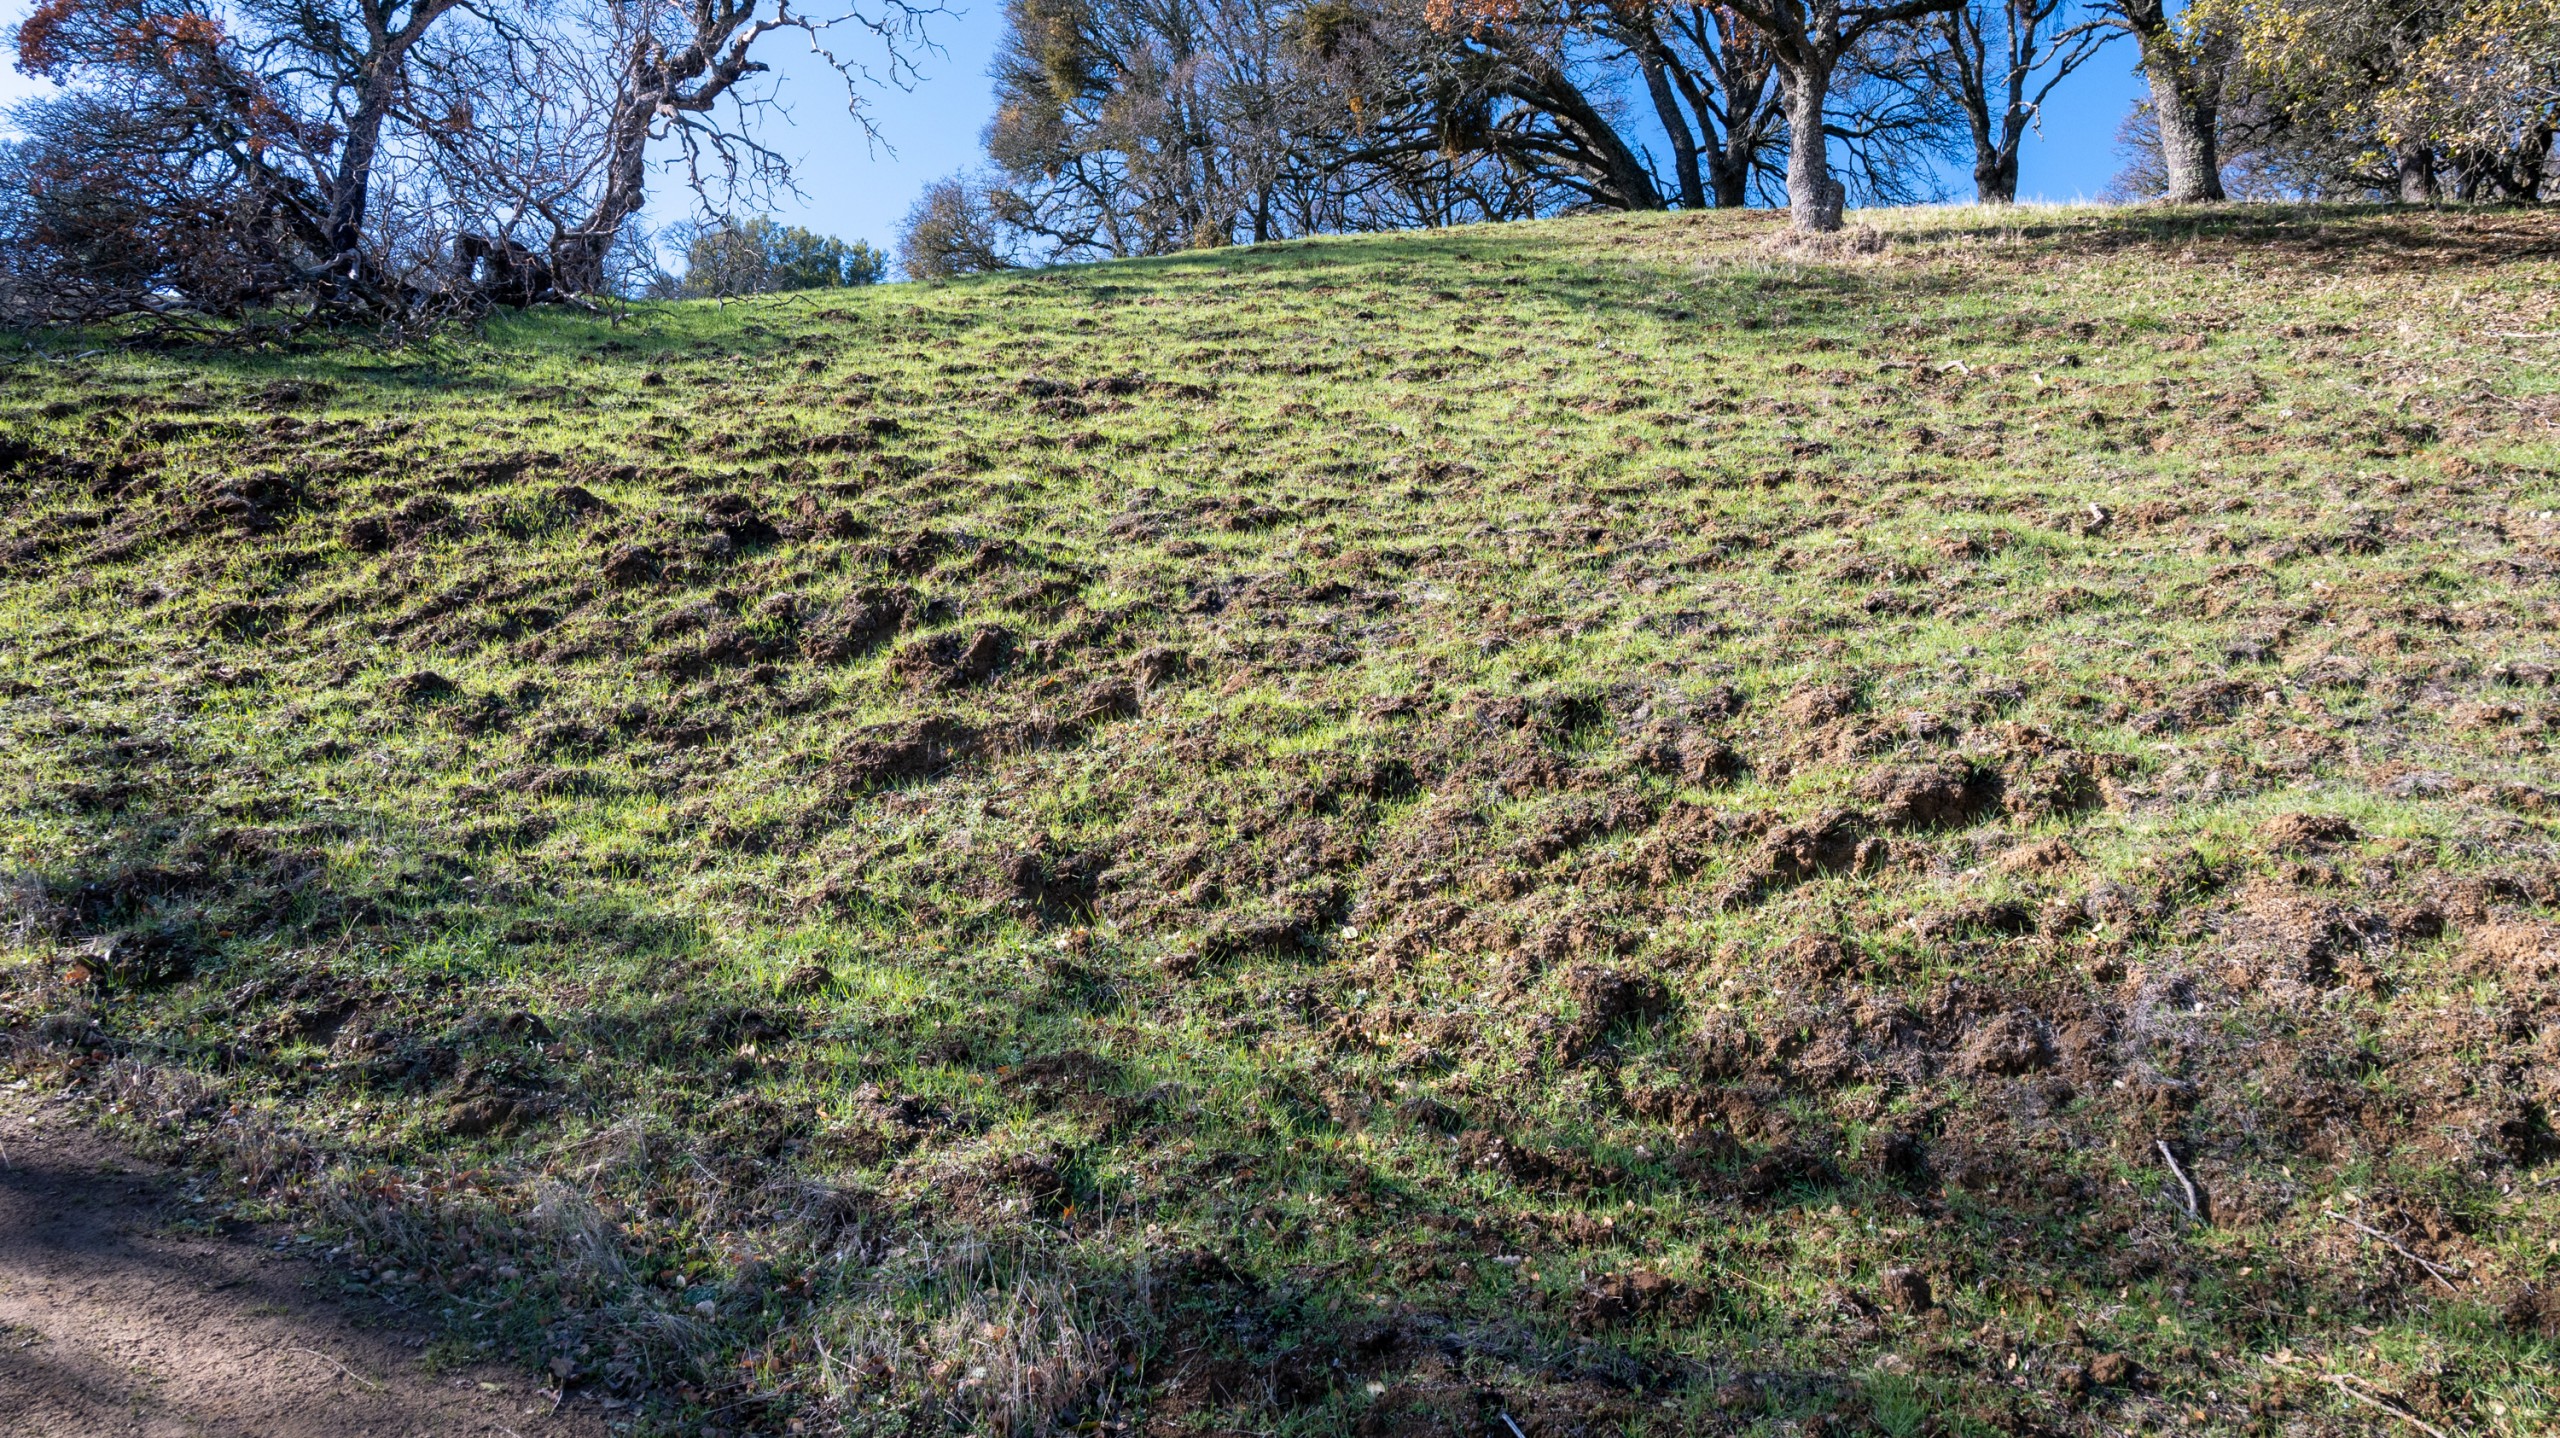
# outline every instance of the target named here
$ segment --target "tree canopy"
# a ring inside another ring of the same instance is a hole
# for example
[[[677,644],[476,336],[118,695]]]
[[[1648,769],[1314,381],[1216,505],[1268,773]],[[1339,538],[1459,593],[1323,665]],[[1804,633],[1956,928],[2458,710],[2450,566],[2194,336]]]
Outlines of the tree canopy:
[[[659,287],[684,298],[719,297],[870,285],[886,278],[888,257],[862,241],[850,242],[758,216],[742,224],[702,227],[685,246],[685,271]]]
[[[351,321],[401,326],[497,303],[571,302],[628,287],[648,268],[637,222],[659,177],[673,177],[710,219],[749,209],[791,185],[791,167],[757,123],[774,102],[764,55],[779,36],[805,40],[842,79],[857,121],[865,84],[909,81],[931,0],[552,0],[500,7],[453,0],[42,0],[15,33],[19,67],[60,85],[57,95],[19,106],[10,117],[20,137],[0,166],[0,261],[17,318],[85,322],[123,318],[220,334],[254,312],[289,325]],[[813,253],[788,259],[795,266],[845,258]]]

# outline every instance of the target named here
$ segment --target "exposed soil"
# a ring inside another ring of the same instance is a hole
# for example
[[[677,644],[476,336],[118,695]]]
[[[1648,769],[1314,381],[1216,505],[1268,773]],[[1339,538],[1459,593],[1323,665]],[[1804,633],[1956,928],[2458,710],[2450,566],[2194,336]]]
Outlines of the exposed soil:
[[[271,1249],[277,1236],[250,1225],[210,1222],[179,1176],[126,1156],[74,1120],[18,1095],[0,1095],[0,1433],[12,1438],[359,1438],[459,1435],[591,1435],[604,1431],[594,1413],[550,1413],[550,1398],[520,1374],[488,1368],[431,1372],[419,1361],[429,1337],[398,1322],[400,1315],[324,1302],[310,1291],[319,1270]]]

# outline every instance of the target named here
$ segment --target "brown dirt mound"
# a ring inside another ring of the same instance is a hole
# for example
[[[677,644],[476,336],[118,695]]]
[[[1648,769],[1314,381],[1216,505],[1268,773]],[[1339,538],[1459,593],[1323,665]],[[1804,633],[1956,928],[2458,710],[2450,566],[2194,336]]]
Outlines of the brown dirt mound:
[[[2318,852],[2355,841],[2359,836],[2356,826],[2344,816],[2306,813],[2280,815],[2262,827],[2261,836],[2270,850],[2281,853]]]
[[[1939,757],[1919,763],[1892,767],[1869,774],[1858,788],[1859,797],[1872,805],[1877,822],[1894,828],[1928,828],[1963,824],[1985,812],[1997,798],[1996,778],[1954,757]]]

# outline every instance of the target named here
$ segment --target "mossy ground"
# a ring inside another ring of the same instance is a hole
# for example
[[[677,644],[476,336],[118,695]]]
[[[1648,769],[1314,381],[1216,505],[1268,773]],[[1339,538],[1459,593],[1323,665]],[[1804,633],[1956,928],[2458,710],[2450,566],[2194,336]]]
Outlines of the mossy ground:
[[[408,349],[194,357],[22,342],[0,376],[0,861],[13,876],[4,991],[22,1073],[83,1090],[131,1136],[223,1164],[241,1208],[303,1215],[342,1237],[350,1284],[447,1321],[449,1357],[507,1351],[640,1432],[1798,1433],[2548,1431],[2560,1314],[2560,864],[2548,743],[2560,716],[2560,215],[2242,209],[1886,213],[1882,244],[1788,253],[1764,216],[1607,218],[1303,244],[848,294],[522,317]]]

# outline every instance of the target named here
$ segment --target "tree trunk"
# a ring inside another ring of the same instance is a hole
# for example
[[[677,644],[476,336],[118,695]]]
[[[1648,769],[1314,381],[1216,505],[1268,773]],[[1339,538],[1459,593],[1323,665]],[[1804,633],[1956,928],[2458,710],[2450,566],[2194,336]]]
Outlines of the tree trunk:
[[[634,84],[622,94],[609,136],[604,183],[594,208],[580,226],[555,238],[551,258],[554,285],[563,293],[575,295],[601,294],[607,289],[606,262],[612,245],[622,226],[646,204],[646,149],[652,120],[662,88]]]
[[[1714,89],[1701,85],[1684,69],[1672,72],[1680,94],[1698,120],[1704,193],[1699,203],[1721,208],[1739,208],[1747,204],[1753,150],[1749,130],[1758,105],[1756,93],[1745,107],[1743,97],[1728,94],[1727,125],[1720,140],[1717,133]],[[1740,113],[1740,123],[1732,123]]]
[[[1841,229],[1845,189],[1832,175],[1827,160],[1827,137],[1823,124],[1829,69],[1818,60],[1811,59],[1788,72],[1789,150],[1787,179],[1791,227],[1801,232],[1829,232]]]
[[[2549,160],[2554,147],[2555,126],[2546,120],[2527,131],[2517,146],[2511,170],[2511,181],[2508,187],[2513,197],[2529,202],[2537,201],[2545,182]]]
[[[406,77],[406,55],[424,33],[459,0],[419,0],[398,32],[372,27],[367,36],[368,53],[358,65],[358,103],[346,123],[336,172],[330,186],[324,228],[330,253],[323,260],[328,271],[361,286],[371,286],[378,278],[362,251],[369,210],[371,173],[378,159],[383,126]]]
[[[1754,137],[1758,115],[1756,97],[1750,110],[1741,110],[1728,91],[1727,125],[1721,143],[1713,146],[1706,155],[1707,178],[1716,208],[1742,208],[1749,204],[1749,189],[1758,147]],[[1692,97],[1693,108],[1703,115],[1708,112]]]
[[[2019,166],[2019,160],[2015,151],[2004,154],[1993,151],[1977,152],[1974,170],[1978,203],[1989,206],[2007,206],[2015,203]]]
[[[1962,98],[1972,136],[1975,154],[1973,173],[1980,205],[2003,206],[2015,203],[2019,163],[2014,121],[2015,105],[2001,128],[2003,138],[1995,140],[1987,95],[1968,95]]]
[[[2168,22],[2159,0],[2133,0],[2120,11],[2140,46],[2143,71],[2148,81],[2168,185],[2167,201],[2180,204],[2220,201],[2226,198],[2219,174],[2218,141],[2219,76],[2211,72],[2211,58],[2190,56]]]
[[[2173,55],[2159,62],[2147,62],[2159,140],[2168,180],[2167,201],[2177,204],[2216,202],[2226,198],[2220,179],[2217,146],[2217,105],[2195,93],[2199,88],[2184,73],[2185,61]]]
[[[2400,146],[2395,151],[2398,197],[2402,204],[2435,204],[2440,198],[2436,172],[2436,158],[2432,148],[2422,144]]]
[[[1695,137],[1680,110],[1658,50],[1649,42],[1643,44],[1639,56],[1650,96],[1673,149],[1674,165],[1683,206],[1692,209],[1704,209],[1706,204]],[[1650,26],[1650,18],[1641,22]]]
[[[327,272],[363,286],[374,278],[362,249],[369,208],[370,177],[379,153],[381,131],[391,106],[397,58],[377,55],[374,59],[357,107],[347,122],[330,191],[324,228],[330,253],[322,259]]]
[[[1722,162],[1716,162],[1712,156],[1709,164],[1713,203],[1718,208],[1742,208],[1748,205],[1750,172],[1748,156],[1734,156],[1727,149]]]

